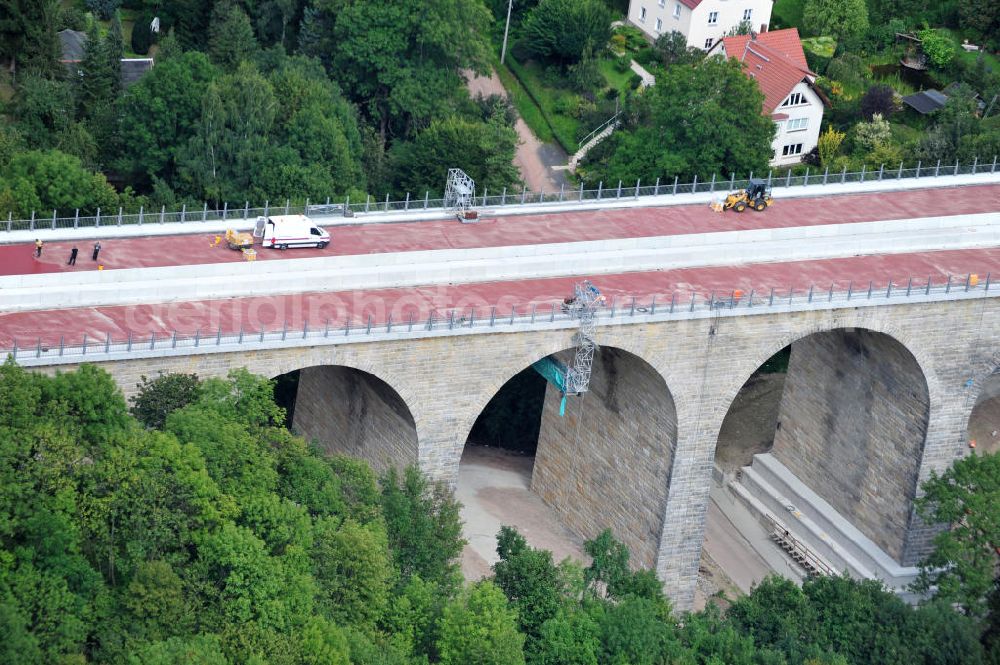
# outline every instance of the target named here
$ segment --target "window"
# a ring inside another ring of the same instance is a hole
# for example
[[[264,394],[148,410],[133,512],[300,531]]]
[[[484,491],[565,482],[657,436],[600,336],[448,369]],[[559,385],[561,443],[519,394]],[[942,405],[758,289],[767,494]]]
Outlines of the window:
[[[646,16],[646,8],[641,6],[640,10],[640,14],[639,18],[640,22],[645,22]]]
[[[704,49],[706,50],[710,49],[713,45],[713,38],[709,38],[705,40]]]
[[[662,20],[658,18],[656,20],[656,28],[655,28],[657,32],[661,32],[662,30]]]
[[[673,13],[673,17],[678,20],[681,14],[681,4],[676,2],[674,8]]]
[[[808,128],[808,118],[804,117],[789,120],[787,124],[787,131],[791,132],[798,131],[802,131]]]
[[[798,155],[802,153],[803,143],[798,143],[794,144],[785,145],[782,150],[782,156],[793,156]]]
[[[743,21],[750,21],[752,17],[752,8],[748,9],[745,9],[743,13]]]
[[[718,11],[713,11],[708,13],[708,25],[716,25],[718,22]]]
[[[667,0],[659,0],[658,3],[661,8],[665,7],[666,1]]]
[[[805,103],[805,99],[802,93],[792,93],[780,106],[784,107],[800,105]]]

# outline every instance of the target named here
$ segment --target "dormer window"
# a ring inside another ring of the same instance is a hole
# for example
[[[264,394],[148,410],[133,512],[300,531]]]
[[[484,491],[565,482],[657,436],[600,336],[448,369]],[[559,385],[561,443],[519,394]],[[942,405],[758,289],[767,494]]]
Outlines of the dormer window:
[[[807,102],[806,101],[802,93],[797,92],[791,94],[781,105],[781,107],[787,107],[801,105]]]

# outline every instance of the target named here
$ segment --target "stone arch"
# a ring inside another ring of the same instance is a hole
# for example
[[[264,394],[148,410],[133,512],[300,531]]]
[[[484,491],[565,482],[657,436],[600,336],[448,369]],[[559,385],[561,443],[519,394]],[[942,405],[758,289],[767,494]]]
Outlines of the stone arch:
[[[743,384],[727,386],[723,393],[727,411],[758,366],[788,344],[792,350],[778,413],[771,455],[804,484],[898,562],[907,559],[910,530],[913,525],[913,501],[917,494],[932,411],[933,374],[927,370],[930,365],[899,330],[889,331],[886,326],[854,325],[847,321],[788,332],[767,345],[750,362],[759,363],[748,371],[744,366],[738,374]],[[724,417],[715,436],[718,443]]]
[[[314,443],[328,454],[342,454],[367,460],[378,474],[392,467],[402,467],[418,462],[418,435],[417,422],[403,387],[398,388],[383,379],[371,362],[354,362],[348,359],[333,358],[338,362],[304,364],[300,362],[284,361],[272,370],[272,377],[297,370],[299,374],[292,429]]]
[[[673,397],[662,374],[644,358],[620,346],[603,345],[596,356],[590,390],[582,396],[568,398],[565,416],[559,416],[561,396],[555,386],[547,385],[541,417],[541,427],[530,489],[555,511],[561,521],[580,537],[591,538],[607,527],[629,547],[634,564],[653,567],[663,526],[669,481],[677,438],[677,413]],[[536,351],[514,371],[509,364],[500,375],[504,380],[491,380],[489,394],[478,399],[479,412],[462,425],[462,432],[470,433],[476,418],[513,377],[539,359],[552,354],[567,363],[573,355],[562,336],[541,347],[544,352]]]
[[[974,447],[975,451],[980,454],[990,454],[1000,452],[1000,353],[996,356],[997,366],[989,373],[980,377],[972,384],[975,391],[966,424],[967,440],[969,445]]]

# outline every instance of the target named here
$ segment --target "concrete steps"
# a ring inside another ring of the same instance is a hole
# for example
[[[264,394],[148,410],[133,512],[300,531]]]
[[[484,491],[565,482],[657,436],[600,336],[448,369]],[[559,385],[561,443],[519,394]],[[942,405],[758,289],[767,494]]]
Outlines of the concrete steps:
[[[769,512],[786,526],[793,536],[801,540],[836,571],[847,571],[852,577],[881,579],[890,588],[902,590],[914,580],[919,572],[917,568],[901,566],[869,538],[862,533],[828,503],[805,485],[780,462],[770,454],[755,455],[753,465],[743,468],[741,483],[732,487],[744,502],[759,510]]]

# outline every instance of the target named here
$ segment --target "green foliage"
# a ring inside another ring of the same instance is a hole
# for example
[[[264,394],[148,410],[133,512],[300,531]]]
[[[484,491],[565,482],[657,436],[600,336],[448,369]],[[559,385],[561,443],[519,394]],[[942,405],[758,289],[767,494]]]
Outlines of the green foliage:
[[[891,87],[883,84],[871,86],[863,96],[861,102],[861,110],[862,116],[867,120],[871,120],[875,114],[888,118],[896,109],[895,98],[895,93]]]
[[[438,647],[441,665],[465,665],[469,663],[477,663],[481,665],[521,665],[525,662],[523,651],[524,636],[517,631],[517,614],[507,606],[507,601],[502,592],[489,581],[476,584],[445,607],[442,618]]]
[[[860,122],[855,128],[855,142],[863,151],[871,151],[886,144],[890,140],[892,135],[889,123],[881,114],[876,113],[869,122]]]
[[[958,49],[950,37],[932,29],[928,28],[917,32],[917,36],[921,39],[921,48],[933,66],[940,68],[944,68],[955,58]]]
[[[449,168],[460,167],[475,180],[479,192],[486,190],[498,192],[517,183],[519,179],[513,160],[518,140],[516,131],[507,124],[503,115],[498,113],[487,122],[453,116],[434,121],[409,142],[398,144],[391,155],[396,191],[421,195],[427,191],[440,195]]]
[[[33,211],[50,211],[54,209],[70,215],[75,208],[84,213],[92,213],[99,207],[106,211],[117,207],[118,195],[108,183],[103,174],[93,173],[85,168],[78,158],[55,150],[22,152],[12,157],[9,165],[0,174],[0,198],[8,204],[7,208],[16,216],[27,216]]]
[[[404,585],[413,575],[449,591],[455,586],[459,568],[456,561],[465,543],[461,536],[459,505],[449,491],[439,483],[432,484],[411,466],[405,469],[402,476],[392,467],[380,480],[382,495],[381,505],[394,562],[401,575],[400,582]]]
[[[197,401],[201,392],[201,384],[196,374],[183,374],[177,373],[165,374],[161,372],[153,380],[142,375],[137,386],[137,393],[130,400],[132,404],[130,412],[138,421],[148,428],[163,429],[167,417],[174,411]]]
[[[865,0],[805,0],[802,18],[802,25],[805,30],[814,35],[832,36],[838,40],[854,37],[864,34],[869,28],[868,10]]]
[[[686,35],[677,31],[671,31],[658,36],[653,45],[653,50],[659,58],[660,62],[665,66],[681,64],[691,64],[702,58],[700,50],[688,46]]]
[[[249,18],[240,6],[232,2],[226,0],[215,4],[212,13],[208,53],[214,64],[224,69],[232,69],[245,61],[252,60],[259,48]]]
[[[121,0],[84,0],[88,9],[96,14],[99,19],[104,20],[108,20],[112,18],[121,4]]]
[[[61,73],[60,56],[60,44],[55,28],[60,11],[60,0],[0,0],[0,55],[16,64],[17,69],[54,79]]]
[[[997,510],[1000,493],[1000,455],[971,455],[957,461],[943,474],[935,474],[923,484],[924,495],[917,500],[918,510],[924,519],[932,523],[940,523],[949,526],[935,536],[933,552],[923,564],[919,588],[926,589],[936,586],[938,598],[959,604],[965,612],[978,616],[986,614],[989,596],[996,590],[996,567],[999,557],[995,544],[1000,541]]]
[[[738,175],[765,170],[772,154],[771,143],[774,132],[774,122],[754,110],[762,107],[763,96],[754,81],[745,75],[737,61],[709,58],[694,65],[670,67],[658,77],[656,84],[626,105],[624,127],[602,143],[589,156],[579,172],[588,183],[615,183],[619,180],[632,183],[641,178],[644,183],[676,175],[685,180],[696,174],[704,178],[716,173],[727,178],[732,172]]]
[[[523,29],[523,43],[528,52],[537,57],[568,64],[580,61],[588,47],[592,50],[602,48],[610,38],[611,12],[601,0],[541,0],[526,18]]]
[[[384,529],[378,524],[361,525],[349,520],[339,524],[330,517],[316,522],[315,541],[311,553],[314,577],[319,588],[318,602],[328,616],[340,624],[372,630],[387,610],[392,569]]]
[[[1000,7],[991,0],[959,0],[958,4],[960,21],[961,26],[970,30],[982,37],[993,40],[995,45],[997,39],[997,35],[1000,30]]]
[[[845,133],[836,131],[832,126],[828,126],[826,131],[821,134],[818,139],[818,151],[821,165],[828,167],[839,153],[842,144],[846,135]]]
[[[513,527],[503,526],[497,537],[497,552],[500,559],[493,567],[495,584],[501,589],[517,610],[520,628],[529,638],[540,638],[542,625],[556,615],[564,599],[565,589],[558,569],[552,560],[551,552],[530,548],[522,536]]]
[[[143,56],[148,54],[151,46],[155,43],[156,39],[155,34],[150,30],[151,16],[147,14],[143,14],[133,23],[130,41],[130,46],[132,51],[137,54]]]

